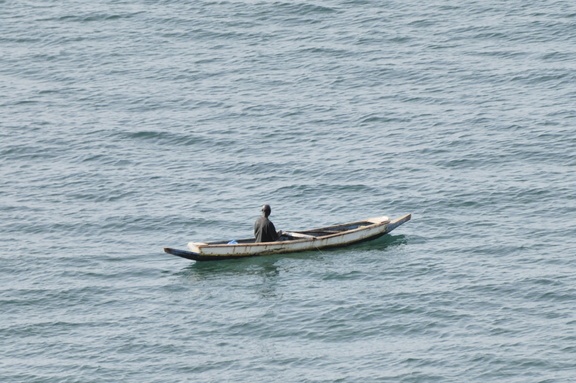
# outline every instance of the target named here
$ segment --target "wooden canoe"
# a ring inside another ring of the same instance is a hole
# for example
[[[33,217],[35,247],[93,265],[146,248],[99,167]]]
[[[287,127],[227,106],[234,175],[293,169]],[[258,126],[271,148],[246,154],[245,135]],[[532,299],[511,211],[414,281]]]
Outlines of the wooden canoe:
[[[199,242],[188,242],[188,251],[171,248],[164,248],[164,252],[195,261],[221,260],[274,254],[278,254],[316,250],[347,246],[358,243],[376,239],[390,232],[411,219],[411,213],[391,221],[387,216],[368,219],[366,220],[302,231],[285,231],[277,242],[256,243],[254,238],[233,241]]]

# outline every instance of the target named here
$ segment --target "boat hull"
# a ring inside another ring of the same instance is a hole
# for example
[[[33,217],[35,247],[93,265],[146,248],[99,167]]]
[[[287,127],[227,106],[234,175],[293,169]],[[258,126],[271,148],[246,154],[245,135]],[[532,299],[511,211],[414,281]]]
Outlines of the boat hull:
[[[384,217],[353,223],[300,232],[289,233],[290,240],[284,240],[276,242],[262,243],[254,243],[252,239],[244,240],[239,240],[237,244],[222,243],[218,242],[212,243],[188,243],[189,251],[170,248],[164,248],[164,252],[191,260],[199,261],[223,260],[266,255],[290,253],[306,251],[327,249],[347,246],[376,239],[390,232],[412,218],[409,214],[392,221]]]

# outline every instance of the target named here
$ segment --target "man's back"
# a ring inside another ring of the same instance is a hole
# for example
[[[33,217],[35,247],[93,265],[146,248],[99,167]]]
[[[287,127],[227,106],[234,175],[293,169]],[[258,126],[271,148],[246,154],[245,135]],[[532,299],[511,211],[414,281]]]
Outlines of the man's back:
[[[277,233],[274,225],[268,218],[264,216],[260,216],[256,221],[254,225],[254,234],[257,242],[270,242],[278,240],[278,233]]]

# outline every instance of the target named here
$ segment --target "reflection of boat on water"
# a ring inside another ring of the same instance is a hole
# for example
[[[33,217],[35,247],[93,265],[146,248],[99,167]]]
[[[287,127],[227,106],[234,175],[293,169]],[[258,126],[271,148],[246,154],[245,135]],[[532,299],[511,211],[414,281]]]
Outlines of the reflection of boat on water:
[[[376,239],[390,232],[412,218],[409,214],[391,221],[388,217],[380,217],[349,223],[302,231],[293,231],[283,232],[279,240],[274,242],[256,243],[254,238],[233,241],[197,242],[188,243],[188,251],[170,248],[164,248],[164,252],[188,259],[197,261],[220,260],[275,254],[280,254],[340,247]]]

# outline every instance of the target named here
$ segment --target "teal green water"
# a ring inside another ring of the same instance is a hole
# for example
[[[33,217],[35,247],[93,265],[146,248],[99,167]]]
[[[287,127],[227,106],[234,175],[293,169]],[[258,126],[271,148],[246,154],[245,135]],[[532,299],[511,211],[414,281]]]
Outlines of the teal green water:
[[[576,199],[575,68],[576,10],[570,1],[399,2],[395,1],[272,2],[252,1],[66,1],[0,1],[0,247],[0,381],[5,382],[516,382],[573,382],[576,378]],[[187,242],[248,237],[263,202],[273,205],[272,219],[279,230],[304,229],[384,215],[394,218],[411,212],[414,218],[385,238],[348,249],[199,264],[162,253],[162,246],[185,248]]]

